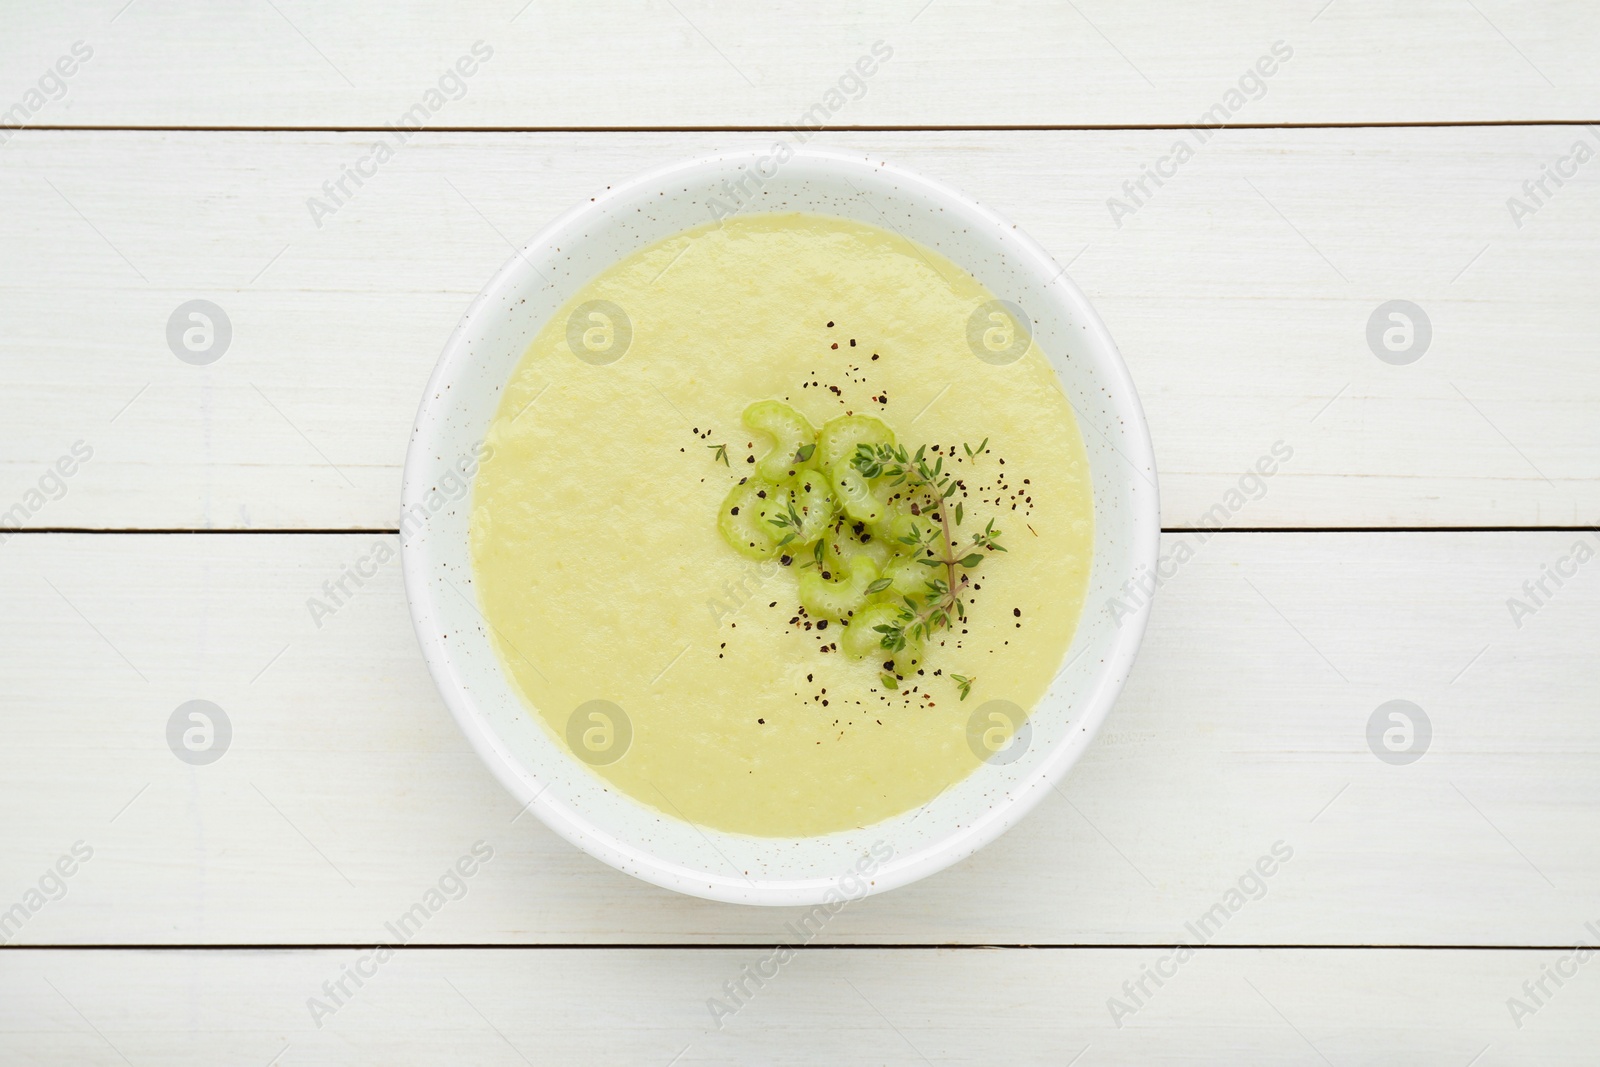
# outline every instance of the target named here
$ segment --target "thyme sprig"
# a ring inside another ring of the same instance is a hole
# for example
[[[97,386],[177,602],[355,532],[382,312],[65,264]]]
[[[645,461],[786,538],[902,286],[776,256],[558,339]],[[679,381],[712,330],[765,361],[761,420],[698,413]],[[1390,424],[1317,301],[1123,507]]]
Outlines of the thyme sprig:
[[[959,501],[951,505],[950,500],[963,486],[958,478],[943,471],[944,456],[928,461],[926,444],[912,454],[903,446],[862,443],[850,461],[865,479],[885,479],[890,488],[902,488],[914,515],[938,514],[938,525],[923,527],[913,521],[910,531],[898,539],[917,552],[917,562],[932,569],[944,568],[944,576],[931,576],[924,584],[923,597],[904,595],[895,621],[873,627],[882,635],[881,646],[894,653],[903,650],[910,641],[923,641],[936,631],[951,627],[951,619],[966,620],[966,606],[960,591],[967,581],[964,571],[978,567],[986,557],[980,550],[957,556],[957,541],[953,530],[962,523],[965,513]],[[1007,550],[997,541],[1001,534],[991,518],[983,531],[972,536],[973,547],[991,552]],[[970,458],[984,449],[987,439],[976,450],[964,445]]]
[[[727,446],[723,444],[704,446],[714,451],[713,462],[720,461],[726,466],[731,466],[728,459],[727,452]]]
[[[802,520],[795,506],[793,498],[787,499],[786,514],[781,514],[777,517],[768,519],[769,523],[780,529],[789,530],[778,542],[779,547],[786,545],[795,539],[802,527]]]

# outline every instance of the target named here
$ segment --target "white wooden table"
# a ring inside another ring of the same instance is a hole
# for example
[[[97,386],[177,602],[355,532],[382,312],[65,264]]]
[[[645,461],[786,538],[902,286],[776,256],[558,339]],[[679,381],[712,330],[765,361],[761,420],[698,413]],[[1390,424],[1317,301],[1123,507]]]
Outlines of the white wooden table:
[[[703,1],[320,5],[298,0],[106,0],[10,10],[0,42],[0,129],[0,522],[0,632],[0,1063],[100,1064],[773,1063],[1593,1063],[1600,1059],[1600,965],[1573,947],[1600,942],[1600,562],[1600,190],[1600,9],[1579,0],[1297,0],[1293,3],[989,5],[972,0],[755,8]],[[707,1006],[783,942],[792,913],[719,906],[658,891],[590,860],[517,811],[449,721],[415,651],[396,564],[382,565],[333,616],[314,621],[306,603],[380,543],[393,546],[402,455],[421,387],[455,319],[516,243],[593,190],[669,159],[780,137],[821,103],[828,127],[812,143],[867,149],[960,187],[1009,216],[1051,249],[1098,306],[1139,382],[1161,465],[1167,542],[1199,547],[1161,591],[1137,671],[1096,746],[1059,792],[1003,840],[942,875],[847,909],[719,1027]],[[494,854],[391,960],[372,957],[393,923],[481,840]],[[168,747],[168,719],[188,700],[214,701],[232,728],[222,759],[194,765]],[[167,340],[169,317],[195,298],[223,308],[232,336],[214,363],[181,362]],[[428,126],[315,221],[309,205],[421,102]],[[1369,344],[1368,319],[1393,299],[1420,307],[1432,337],[1414,362]],[[1403,763],[1369,742],[1369,720],[1389,700],[1412,701],[1432,727]],[[1260,496],[1233,508],[1229,489],[1277,441],[1294,451]],[[877,40],[893,50],[860,92],[827,96]],[[480,40],[493,52],[430,110],[428,92]],[[1202,517],[1222,501],[1229,529],[1201,541]],[[1276,847],[1293,855],[1258,883],[1248,872]],[[1231,129],[1192,131],[1220,103]],[[1204,949],[1176,961],[1206,915]]]

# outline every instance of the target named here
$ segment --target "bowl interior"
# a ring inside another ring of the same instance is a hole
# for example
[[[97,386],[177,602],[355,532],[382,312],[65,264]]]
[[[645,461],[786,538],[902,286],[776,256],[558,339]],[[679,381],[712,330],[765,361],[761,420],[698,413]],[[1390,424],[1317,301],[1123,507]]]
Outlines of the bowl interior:
[[[1030,809],[1086,748],[1126,677],[1144,626],[1145,610],[1108,610],[1123,583],[1155,563],[1159,525],[1153,455],[1132,382],[1101,322],[1058,264],[1010,224],[943,186],[874,159],[776,147],[697,160],[653,172],[572,210],[535,237],[475,299],[445,349],[420,409],[406,462],[401,527],[404,570],[413,619],[431,672],[464,733],[513,795],[559,833],[607,863],[658,885],[707,898],[758,904],[816,904],[901,885],[957,861],[995,837]],[[623,256],[729,211],[803,211],[842,217],[893,230],[945,255],[1026,315],[1035,342],[1052,362],[1076,415],[1090,462],[1095,516],[1094,558],[1083,618],[1058,674],[1024,730],[1003,753],[922,807],[860,830],[807,838],[756,838],[690,825],[622,795],[566,753],[516,694],[501,669],[476,603],[469,549],[470,483],[479,447],[515,365],[542,324],[592,277]]]

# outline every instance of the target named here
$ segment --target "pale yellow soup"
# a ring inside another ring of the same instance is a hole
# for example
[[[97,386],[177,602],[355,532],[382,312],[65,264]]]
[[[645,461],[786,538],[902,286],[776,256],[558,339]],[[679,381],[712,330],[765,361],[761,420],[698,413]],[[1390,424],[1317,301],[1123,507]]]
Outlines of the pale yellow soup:
[[[604,270],[543,327],[516,368],[490,429],[474,490],[471,535],[476,594],[503,665],[535,716],[611,786],[672,816],[725,831],[768,836],[814,835],[866,826],[923,804],[981,766],[968,732],[975,709],[998,699],[1031,710],[1060,666],[1080,615],[1091,560],[1093,519],[1088,464],[1071,409],[1037,345],[1005,366],[976,357],[968,320],[994,295],[940,254],[870,225],[803,213],[731,218],[668,238]],[[797,612],[796,567],[738,556],[718,532],[721,501],[770,444],[739,423],[747,404],[781,398],[817,425],[850,411],[885,419],[905,445],[937,445],[964,482],[962,540],[993,518],[1007,552],[988,557],[974,573],[967,621],[930,639],[921,672],[888,690],[877,659],[855,660],[834,649],[840,626],[823,632]],[[951,674],[976,679],[963,701]],[[990,444],[971,462],[962,446]]]

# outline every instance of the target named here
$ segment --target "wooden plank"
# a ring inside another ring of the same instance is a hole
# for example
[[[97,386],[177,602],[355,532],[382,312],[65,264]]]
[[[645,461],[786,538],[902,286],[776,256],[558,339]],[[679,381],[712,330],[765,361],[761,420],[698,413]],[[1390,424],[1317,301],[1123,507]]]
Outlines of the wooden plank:
[[[569,5],[517,2],[420,5],[384,13],[291,0],[219,10],[199,4],[80,3],[18,12],[0,49],[7,106],[25,104],[35,125],[382,127],[421,103],[430,125],[477,128],[778,126],[811,118],[837,126],[1189,124],[1222,102],[1232,121],[1258,124],[1592,120],[1600,78],[1589,59],[1600,36],[1600,15],[1582,0],[1421,2],[1393,8],[1318,0],[1268,7],[1235,0],[1205,6],[1012,3],[998,6],[977,0],[914,0],[890,6],[780,4],[748,8],[705,0]],[[53,80],[30,102],[27,92],[79,40],[93,56],[58,87]],[[439,82],[478,41],[491,57],[458,82]],[[858,82],[849,77],[876,43],[890,58]]]
[[[1506,601],[1570,553],[1576,533],[1240,534],[1167,536],[1168,555],[1184,540],[1195,554],[1160,591],[1140,664],[1098,741],[1061,790],[1002,840],[941,875],[847,909],[821,935],[827,943],[1174,944],[1280,841],[1294,856],[1213,940],[1231,945],[1571,945],[1600,909],[1600,725],[1593,713],[1600,563],[1584,562],[1530,614],[1513,621]],[[424,943],[744,943],[774,940],[797,912],[719,906],[654,889],[600,865],[524,816],[460,738],[416,655],[396,563],[386,563],[318,628],[306,603],[387,538],[368,535],[22,535],[0,548],[0,639],[10,669],[0,708],[8,771],[0,780],[0,914],[27,894],[77,841],[94,850],[53,899],[5,933],[14,944],[344,944],[391,940],[384,930],[481,839],[495,850],[465,897],[425,927]],[[232,743],[218,763],[192,767],[169,751],[165,730],[179,704],[213,700],[231,720]],[[1416,763],[1391,766],[1369,749],[1368,720],[1382,703],[1414,701],[1432,723],[1431,745]]]
[[[1590,297],[1600,273],[1600,205],[1588,164],[1516,226],[1505,203],[1580,139],[1600,151],[1596,134],[1550,127],[1219,132],[1129,216],[1106,206],[1183,135],[1166,132],[828,134],[813,142],[883,155],[977,194],[1043,241],[1091,295],[1131,365],[1153,427],[1168,527],[1197,527],[1277,440],[1295,450],[1258,499],[1225,508],[1227,523],[1246,527],[1584,525],[1600,522],[1599,309]],[[430,369],[460,313],[516,242],[597,189],[667,160],[772,139],[766,134],[421,134],[333,216],[314,226],[305,202],[370,142],[370,134],[22,133],[6,146],[0,189],[13,209],[1,216],[0,310],[10,327],[0,342],[9,387],[0,401],[0,512],[38,528],[393,528],[408,428]],[[231,348],[209,367],[181,363],[166,345],[166,322],[180,304],[199,297],[221,304],[233,325]],[[1420,304],[1432,325],[1430,350],[1407,367],[1381,362],[1367,344],[1368,321],[1382,304],[1399,298]],[[80,440],[95,453],[59,494],[46,472]]]
[[[743,975],[767,962],[773,950],[407,950],[380,965],[362,950],[7,952],[0,973],[0,1051],[9,1062],[337,1065],[470,1063],[1008,1063],[1031,1064],[1265,1063],[1592,1064],[1600,986],[1566,951],[1206,950],[1177,966],[1168,950],[803,950],[758,987]],[[1523,983],[1544,979],[1549,996],[1516,1026],[1507,1001],[1524,1000]],[[321,988],[359,965],[369,976],[336,1005]],[[1122,983],[1143,980],[1151,995],[1115,1024],[1110,1003],[1131,1003]],[[712,1017],[708,1001],[733,1004],[723,985],[743,980],[751,994],[731,1015]],[[1144,976],[1158,966],[1172,976],[1158,987]],[[1570,975],[1559,986],[1544,976],[1559,967]]]

